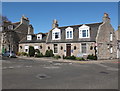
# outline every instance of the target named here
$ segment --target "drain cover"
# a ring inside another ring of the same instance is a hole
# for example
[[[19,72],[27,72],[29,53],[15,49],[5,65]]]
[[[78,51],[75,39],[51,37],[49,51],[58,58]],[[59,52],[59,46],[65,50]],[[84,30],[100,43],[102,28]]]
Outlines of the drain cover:
[[[110,74],[107,72],[101,71],[100,73],[106,74]]]
[[[40,79],[46,79],[51,77],[49,76],[48,76],[45,74],[38,74],[36,77]]]

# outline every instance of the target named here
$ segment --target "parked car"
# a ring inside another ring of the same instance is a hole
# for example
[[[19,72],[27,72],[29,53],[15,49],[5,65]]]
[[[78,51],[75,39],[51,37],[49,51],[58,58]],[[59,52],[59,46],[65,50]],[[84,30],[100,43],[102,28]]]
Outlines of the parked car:
[[[3,54],[2,55],[2,56],[7,57],[16,58],[16,54],[12,51],[10,56],[10,51],[8,51]]]

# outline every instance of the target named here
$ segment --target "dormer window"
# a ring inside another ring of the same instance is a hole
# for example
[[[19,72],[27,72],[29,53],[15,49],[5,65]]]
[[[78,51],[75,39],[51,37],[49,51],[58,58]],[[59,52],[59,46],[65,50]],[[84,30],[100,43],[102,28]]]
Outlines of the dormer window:
[[[42,38],[42,34],[38,34],[37,36],[37,40],[41,40]]]
[[[9,25],[8,28],[9,30],[13,30],[13,25]]]
[[[83,25],[80,27],[79,28],[79,38],[90,38],[89,26]]]
[[[66,29],[66,39],[73,39],[73,28],[69,27],[67,28]]]
[[[52,31],[52,40],[57,40],[61,39],[61,34],[60,29],[56,28],[53,30]]]
[[[32,40],[32,35],[27,35],[27,40]]]

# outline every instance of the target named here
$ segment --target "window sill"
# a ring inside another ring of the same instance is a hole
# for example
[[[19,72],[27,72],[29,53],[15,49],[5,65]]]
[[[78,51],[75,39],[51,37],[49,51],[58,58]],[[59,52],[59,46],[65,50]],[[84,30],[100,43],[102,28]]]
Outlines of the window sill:
[[[54,40],[61,40],[59,39],[51,39]]]
[[[74,39],[72,38],[65,38],[68,39]]]
[[[81,38],[91,38],[89,37],[78,37]]]

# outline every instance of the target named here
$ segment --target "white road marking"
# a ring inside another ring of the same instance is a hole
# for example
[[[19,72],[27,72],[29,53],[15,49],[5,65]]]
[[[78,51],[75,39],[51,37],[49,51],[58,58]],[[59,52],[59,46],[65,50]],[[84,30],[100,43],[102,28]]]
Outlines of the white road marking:
[[[33,67],[31,66],[24,66],[28,68]]]
[[[15,68],[11,66],[7,68],[12,69]]]
[[[105,65],[98,63],[94,63],[102,67],[104,67],[108,70],[113,71],[118,71],[120,69],[112,67]]]
[[[52,69],[56,69],[57,67],[57,69],[61,67],[55,66],[48,66],[50,67],[45,67],[43,68]]]

